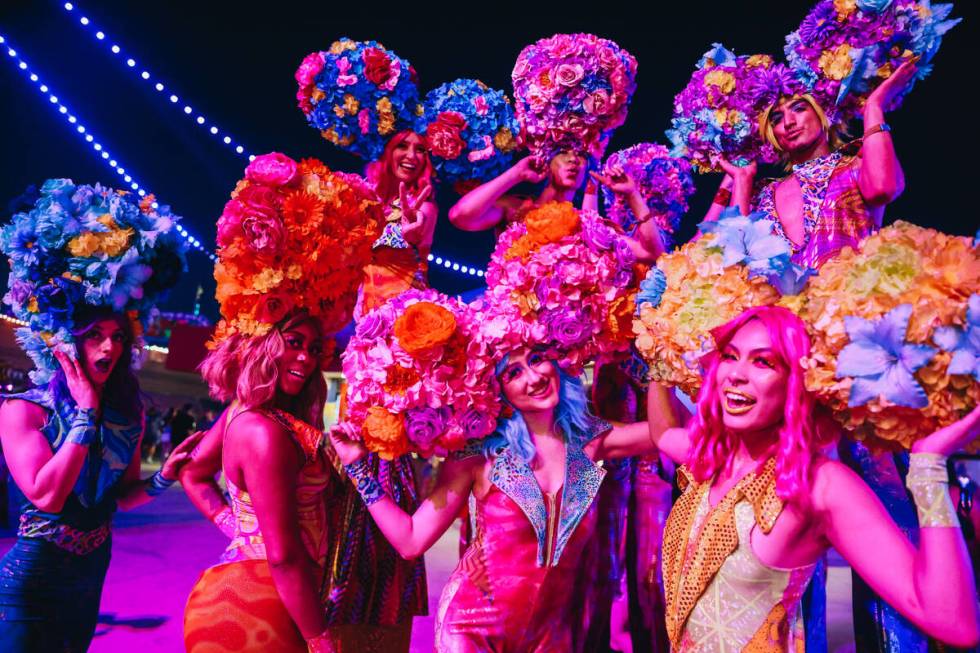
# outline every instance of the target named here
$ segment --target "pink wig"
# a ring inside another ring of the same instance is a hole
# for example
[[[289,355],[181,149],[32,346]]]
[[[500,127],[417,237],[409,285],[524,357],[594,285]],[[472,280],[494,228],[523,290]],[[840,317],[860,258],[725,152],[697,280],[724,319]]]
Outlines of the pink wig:
[[[839,434],[828,413],[816,404],[814,395],[805,389],[802,361],[810,353],[810,340],[804,323],[792,312],[782,307],[764,306],[749,309],[736,318],[712,331],[717,349],[702,359],[705,370],[703,385],[698,397],[696,415],[689,428],[692,444],[687,465],[698,482],[705,482],[717,475],[738,449],[735,437],[724,428],[721,401],[721,391],[716,377],[721,353],[742,326],[752,320],[758,320],[766,327],[775,353],[788,373],[785,411],[775,447],[776,494],[785,501],[804,503],[810,485],[812,468],[821,451],[836,440]]]
[[[418,135],[425,143],[425,137],[412,130],[403,130],[390,138],[386,145],[380,158],[368,164],[365,172],[368,182],[374,186],[378,196],[383,202],[387,202],[398,197],[399,187],[398,181],[394,175],[394,167],[393,158],[396,147],[402,143],[411,135]],[[430,156],[426,153],[424,157],[424,163],[415,182],[405,190],[415,195],[424,187],[432,183],[433,169]]]
[[[200,366],[202,376],[208,384],[211,395],[216,399],[224,402],[234,400],[245,410],[284,405],[278,400],[278,369],[275,361],[286,351],[283,333],[309,321],[318,332],[322,333],[319,323],[303,312],[293,314],[262,336],[243,337],[237,334],[227,338],[220,345],[210,352]],[[292,399],[290,413],[319,429],[323,428],[323,407],[326,397],[326,382],[318,369],[310,377],[299,394]]]

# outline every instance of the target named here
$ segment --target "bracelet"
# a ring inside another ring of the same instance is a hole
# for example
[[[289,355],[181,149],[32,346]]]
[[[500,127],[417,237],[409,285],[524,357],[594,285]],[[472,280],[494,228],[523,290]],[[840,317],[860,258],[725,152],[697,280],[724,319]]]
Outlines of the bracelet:
[[[385,493],[381,485],[375,477],[365,457],[353,463],[344,466],[348,475],[365,504],[369,507],[383,498]]]
[[[231,508],[227,506],[212,517],[212,522],[224,535],[230,539],[234,537],[237,521]]]
[[[328,628],[322,633],[312,638],[306,640],[308,653],[336,653],[337,650],[330,635],[330,628]]]
[[[713,203],[725,206],[729,205],[732,197],[732,193],[729,189],[723,188],[719,188],[714,197]]]
[[[906,483],[916,506],[920,528],[929,527],[956,527],[960,526],[952,500],[949,494],[948,477],[946,465],[946,456],[930,453],[911,453]]]
[[[96,410],[88,408],[78,408],[72,421],[65,441],[82,446],[88,446],[95,439],[96,433]]]
[[[863,134],[862,139],[866,139],[870,136],[877,133],[882,132],[891,132],[891,127],[886,123],[883,122],[873,126],[867,130]]]
[[[153,497],[157,496],[165,491],[174,484],[177,480],[169,480],[164,477],[162,471],[158,471],[145,481],[146,486],[145,491],[148,496]]]

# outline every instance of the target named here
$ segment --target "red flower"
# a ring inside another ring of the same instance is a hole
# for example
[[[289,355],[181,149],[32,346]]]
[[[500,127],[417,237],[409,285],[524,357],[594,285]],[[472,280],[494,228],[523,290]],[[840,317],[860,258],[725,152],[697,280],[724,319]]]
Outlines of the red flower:
[[[276,324],[283,320],[292,309],[294,304],[293,300],[286,294],[282,293],[271,293],[262,297],[256,312],[256,319],[261,322],[269,324]]]
[[[435,155],[448,160],[458,158],[467,144],[461,139],[461,133],[467,126],[465,118],[457,112],[447,111],[439,114],[435,121],[428,127],[427,138],[431,151]]]
[[[391,75],[391,60],[387,53],[383,50],[378,48],[366,48],[363,53],[362,58],[365,68],[364,73],[368,80],[378,86],[380,86],[386,82]]]

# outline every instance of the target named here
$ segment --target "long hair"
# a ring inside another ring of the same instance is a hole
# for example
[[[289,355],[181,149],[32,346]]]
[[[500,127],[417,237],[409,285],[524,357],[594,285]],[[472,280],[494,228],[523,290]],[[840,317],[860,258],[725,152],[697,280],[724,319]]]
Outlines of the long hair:
[[[380,158],[368,164],[365,170],[367,181],[373,185],[379,198],[385,203],[397,197],[399,190],[399,183],[394,174],[394,164],[393,160],[395,149],[411,135],[418,135],[425,143],[425,137],[412,130],[403,130],[391,137],[387,143]],[[414,195],[419,192],[423,187],[432,183],[433,169],[430,156],[426,151],[420,173],[415,181],[406,190]]]
[[[716,350],[704,358],[705,370],[703,385],[698,397],[696,415],[688,429],[692,444],[687,465],[698,482],[706,482],[720,472],[737,450],[737,438],[725,429],[723,423],[721,389],[716,378],[721,353],[742,326],[753,320],[761,322],[769,333],[773,350],[787,371],[785,411],[775,447],[776,494],[783,500],[804,503],[810,485],[813,466],[821,451],[836,440],[839,432],[833,425],[828,413],[817,406],[814,395],[805,388],[802,361],[810,353],[810,341],[803,320],[783,307],[763,306],[749,309],[736,318],[712,331],[716,342]]]
[[[586,392],[580,380],[565,373],[552,361],[559,374],[559,401],[555,411],[555,424],[564,435],[566,442],[586,432],[589,416]],[[529,463],[533,460],[536,450],[522,414],[503,398],[504,405],[510,409],[507,416],[502,414],[498,419],[495,430],[485,441],[484,451],[486,455],[495,455],[503,445],[509,446],[521,458]],[[498,376],[507,365],[510,356],[506,356],[495,366]]]
[[[125,315],[114,312],[107,308],[86,308],[74,316],[75,328],[72,333],[76,343],[80,342],[99,320],[112,319],[119,325],[124,335],[123,350],[103,388],[101,402],[128,419],[135,422],[141,419],[143,410],[140,387],[133,366],[135,335],[132,323]],[[75,402],[69,391],[65,374],[59,364],[48,386],[49,390],[56,406],[74,406]],[[83,347],[79,343],[77,348],[79,359],[82,355]]]
[[[200,366],[201,375],[207,383],[212,397],[223,402],[235,400],[243,410],[272,407],[283,398],[278,396],[279,371],[276,363],[286,350],[283,333],[308,322],[321,334],[320,324],[303,311],[292,314],[261,336],[243,337],[237,334],[227,338],[208,354]],[[288,412],[319,429],[323,429],[323,407],[326,397],[326,383],[318,368],[307,380],[299,394],[289,402]]]
[[[781,156],[782,163],[788,168],[790,164],[788,155],[779,144],[774,132],[774,126],[771,121],[771,113],[782,103],[799,99],[805,101],[817,115],[824,131],[827,135],[829,145],[832,150],[838,150],[847,143],[848,134],[845,126],[840,124],[831,124],[826,112],[810,93],[790,96],[783,96],[763,110],[760,115],[758,124],[760,132],[764,138]]]

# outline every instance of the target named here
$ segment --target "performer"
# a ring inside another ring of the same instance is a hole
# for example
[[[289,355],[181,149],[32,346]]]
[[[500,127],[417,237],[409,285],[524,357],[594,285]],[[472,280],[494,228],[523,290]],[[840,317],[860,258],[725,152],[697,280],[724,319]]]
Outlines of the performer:
[[[582,651],[579,605],[587,578],[579,568],[594,533],[598,516],[595,499],[605,472],[594,461],[652,451],[650,432],[674,424],[672,413],[655,402],[664,396],[655,395],[652,422],[616,427],[588,414],[582,382],[561,372],[552,360],[535,350],[520,347],[498,364],[498,377],[513,415],[500,419],[494,435],[447,459],[435,490],[412,515],[398,506],[382,489],[364,461],[364,445],[347,440],[343,425],[334,427],[330,438],[381,531],[405,558],[419,557],[444,533],[471,494],[474,504],[475,536],[443,591],[437,613],[436,651]]]
[[[654,436],[662,452],[685,465],[680,472],[683,493],[671,512],[664,537],[664,581],[667,593],[667,627],[673,651],[762,650],[793,651],[799,643],[798,603],[817,561],[832,545],[881,596],[925,632],[953,646],[973,646],[980,638],[972,571],[948,491],[944,458],[980,435],[980,409],[913,445],[907,482],[920,517],[920,540],[914,546],[887,514],[874,492],[849,468],[819,453],[838,436],[803,384],[803,370],[796,362],[809,354],[809,339],[803,321],[780,307],[755,307],[714,332],[718,350],[708,361],[694,421],[687,430],[673,429]]]
[[[144,413],[132,360],[142,347],[135,330],[137,317],[146,318],[154,302],[176,282],[184,258],[173,228],[175,216],[162,216],[129,196],[100,186],[76,186],[68,179],[53,179],[43,185],[40,197],[29,212],[18,213],[0,235],[0,242],[11,263],[7,301],[27,326],[18,330],[18,340],[37,365],[31,375],[37,386],[23,393],[7,395],[0,409],[0,444],[14,483],[12,490],[20,515],[16,541],[0,562],[0,643],[9,653],[87,651],[95,631],[103,585],[110,559],[112,515],[118,507],[130,509],[145,503],[172,485],[198,439],[189,438],[174,450],[155,475],[140,480],[140,447],[144,426]],[[126,258],[130,267],[109,278],[106,267]],[[157,240],[138,251],[135,244],[152,235]]]

